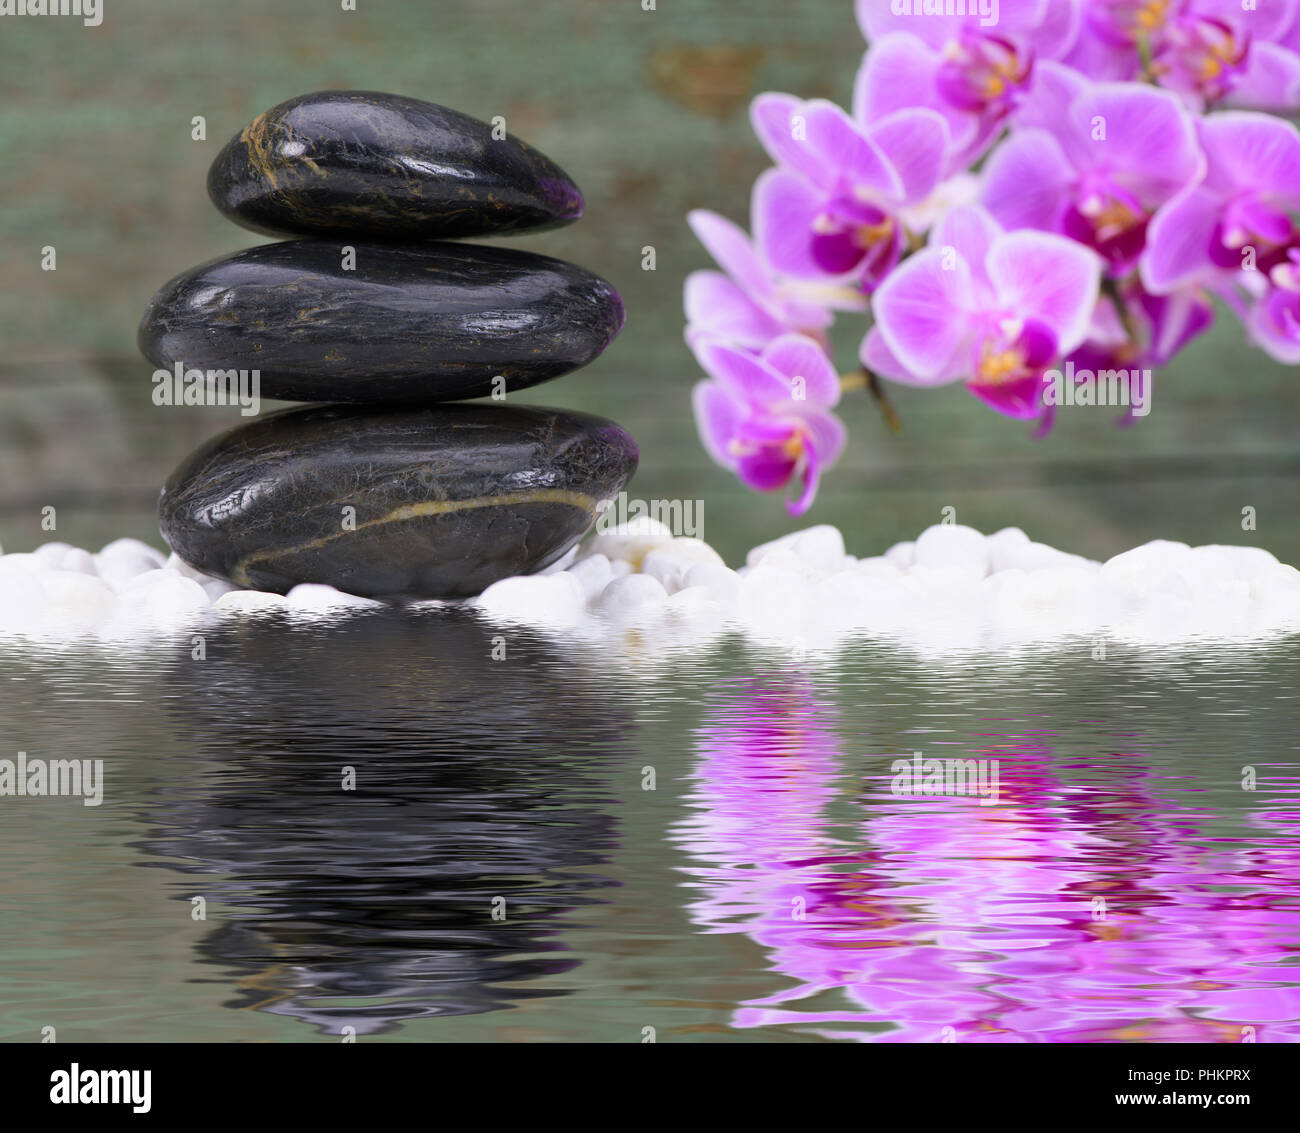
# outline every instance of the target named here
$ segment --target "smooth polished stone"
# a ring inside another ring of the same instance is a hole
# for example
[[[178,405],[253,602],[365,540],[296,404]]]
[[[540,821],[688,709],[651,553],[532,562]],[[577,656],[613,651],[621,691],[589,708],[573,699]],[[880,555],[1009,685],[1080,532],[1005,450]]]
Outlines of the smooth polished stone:
[[[634,441],[614,423],[585,414],[540,408],[479,404],[388,411],[345,406],[319,406],[281,411],[216,437],[191,455],[168,479],[159,503],[160,530],[173,551],[194,568],[242,586],[284,593],[298,583],[315,582],[367,597],[403,599],[472,596],[500,578],[537,571],[561,557],[593,523],[602,501],[614,499],[637,467]]]
[[[260,370],[261,396],[282,400],[412,403],[482,397],[496,393],[494,378],[504,376],[504,390],[525,388],[576,370],[598,356],[624,325],[624,308],[615,288],[596,275],[565,261],[513,249],[442,243],[403,248],[382,244],[355,244],[355,270],[346,269],[342,244],[305,240],[257,246],[194,268],[165,284],[151,300],[139,328],[139,348],[160,368]]]
[[[492,126],[468,115],[417,99],[370,91],[327,91],[295,97],[259,115],[221,150],[208,173],[208,193],[223,215],[248,228],[268,234],[349,234],[380,239],[438,239],[539,230],[569,224],[582,216],[584,203],[579,189],[562,169],[544,155],[508,133],[494,139]]]

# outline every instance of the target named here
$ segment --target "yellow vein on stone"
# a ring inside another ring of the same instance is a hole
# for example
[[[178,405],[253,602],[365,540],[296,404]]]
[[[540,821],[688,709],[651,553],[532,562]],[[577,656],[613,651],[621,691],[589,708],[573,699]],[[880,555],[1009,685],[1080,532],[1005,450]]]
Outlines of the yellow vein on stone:
[[[233,569],[232,576],[244,586],[254,586],[247,572],[250,565],[280,556],[314,549],[343,536],[384,524],[435,515],[450,514],[458,511],[515,504],[548,503],[566,505],[590,512],[594,511],[599,501],[591,495],[567,489],[538,489],[524,494],[507,494],[461,500],[433,500],[401,505],[383,516],[360,523],[354,528],[319,537],[306,543],[284,548],[272,548],[254,552],[241,559]]]

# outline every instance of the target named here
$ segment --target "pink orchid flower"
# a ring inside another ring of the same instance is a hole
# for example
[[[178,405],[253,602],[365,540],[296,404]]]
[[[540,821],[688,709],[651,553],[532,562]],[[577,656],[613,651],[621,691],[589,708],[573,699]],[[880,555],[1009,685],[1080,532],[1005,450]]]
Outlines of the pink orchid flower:
[[[1035,126],[1017,130],[991,154],[985,173],[983,202],[1002,226],[1059,232],[1097,251],[1117,277],[1133,267],[1144,246],[1148,221],[1157,208],[1202,175],[1204,167],[1192,119],[1175,95],[1142,84],[1062,82],[1054,91],[1057,98],[1035,112]]]
[[[965,16],[934,14],[901,10],[894,0],[857,0],[858,20],[869,46],[855,84],[854,117],[867,124],[906,108],[923,107],[940,113],[948,124],[950,136],[949,172],[962,169],[983,154],[995,140],[1007,116],[1024,99],[1037,59],[1054,58],[1068,50],[1079,28],[1078,0],[1000,0],[995,16],[981,18],[976,3],[968,4]]]
[[[1210,286],[1236,309],[1256,342],[1275,359],[1291,365],[1300,361],[1300,230],[1294,217],[1300,212],[1300,134],[1294,125],[1270,115],[1239,111],[1217,114],[1198,122],[1198,136],[1207,160],[1205,177],[1167,203],[1152,220],[1140,269],[1144,284],[1152,293],[1165,294],[1191,283]]]
[[[922,204],[938,186],[947,160],[948,130],[943,118],[932,110],[912,108],[884,118],[868,127],[860,127],[842,109],[824,100],[801,101],[789,95],[768,93],[755,98],[750,114],[756,134],[778,167],[761,175],[754,188],[754,235],[767,260],[777,271],[796,278],[817,280],[869,291],[895,266],[908,242],[908,230],[902,215],[908,207]]]
[[[1296,106],[1300,93],[1300,59],[1291,40],[1300,8],[1296,0],[1270,0],[1266,3],[1247,4],[1240,0],[1091,0],[1072,49],[1064,60],[1070,66],[1097,79],[1128,80],[1146,78],[1180,95],[1196,110],[1224,101],[1240,106],[1282,109]]]
[[[769,343],[758,356],[718,341],[706,340],[695,343],[696,358],[712,378],[696,384],[693,401],[697,424],[704,447],[718,464],[733,471],[747,486],[763,492],[778,491],[794,480],[802,485],[799,495],[786,504],[791,515],[804,514],[814,501],[821,473],[835,462],[844,448],[846,434],[842,424],[830,410],[839,400],[841,389],[835,368],[819,344],[804,335],[784,335]]]
[[[829,295],[825,290],[779,278],[758,254],[746,233],[728,219],[707,210],[694,210],[686,217],[693,231],[724,271],[696,271],[687,277],[684,296],[688,345],[706,338],[721,339],[757,352],[783,333],[801,333],[824,342],[826,329],[833,321],[832,302],[844,309],[866,310],[866,296],[844,292]]]
[[[1055,361],[1079,347],[1087,337],[1098,293],[1101,263],[1092,251],[1062,236],[1029,230],[1005,232],[984,208],[968,206],[952,210],[931,232],[928,247],[907,260],[885,282],[872,300],[876,323],[864,340],[860,358],[870,370],[892,380],[925,388],[963,380],[971,393],[1004,415],[1019,419],[1034,419],[1044,415],[1043,375]]]

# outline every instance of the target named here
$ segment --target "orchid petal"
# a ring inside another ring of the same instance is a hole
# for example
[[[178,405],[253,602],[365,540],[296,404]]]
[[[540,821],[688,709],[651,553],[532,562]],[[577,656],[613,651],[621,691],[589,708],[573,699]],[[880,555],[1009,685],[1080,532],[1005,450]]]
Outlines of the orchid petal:
[[[967,390],[987,405],[1006,416],[1020,420],[1031,420],[1042,416],[1045,408],[1043,397],[1043,381],[1041,376],[1035,375],[998,383],[967,383]]]
[[[1067,354],[1086,338],[1099,287],[1101,261],[1091,250],[1063,237],[1052,234],[1023,230],[1004,234],[994,242],[987,259],[987,270],[1002,309],[1023,320],[1036,319],[1047,325],[1055,333],[1060,351]]]
[[[699,364],[735,398],[749,405],[762,408],[794,405],[789,382],[756,356],[715,340],[707,340],[695,344],[694,349]]]
[[[1245,69],[1237,77],[1226,102],[1233,106],[1286,113],[1292,111],[1300,99],[1300,56],[1278,45],[1252,38]]]
[[[943,58],[939,52],[927,46],[913,35],[897,33],[875,40],[863,60],[855,79],[853,99],[853,116],[860,123],[870,124],[899,111],[923,108],[937,112],[947,120],[950,135],[949,144],[953,151],[961,151],[971,145],[979,126],[977,117],[953,106],[939,95],[935,80]]]
[[[1203,187],[1195,187],[1178,194],[1156,212],[1147,228],[1147,245],[1139,265],[1141,279],[1146,290],[1155,294],[1167,293],[1182,284],[1212,275],[1218,271],[1209,255],[1210,244],[1223,211],[1222,201],[1217,195]]]
[[[802,108],[808,145],[826,169],[833,171],[835,182],[825,187],[841,191],[851,190],[878,200],[901,201],[904,193],[903,182],[878,145],[867,137],[845,111],[831,102],[819,99],[804,103]]]
[[[704,335],[723,338],[750,349],[758,349],[785,330],[784,326],[750,299],[732,280],[721,272],[704,270],[691,273],[686,279],[684,289],[684,308],[688,323],[687,340],[689,344]]]
[[[1058,227],[1065,198],[1075,179],[1075,171],[1055,138],[1045,131],[1036,129],[1015,133],[993,152],[986,167],[982,199],[991,214],[1007,229],[1030,228],[1053,231]]]
[[[1271,115],[1246,111],[1227,111],[1205,119],[1200,123],[1199,134],[1209,164],[1204,185],[1226,197],[1243,188],[1274,196],[1296,207],[1300,205],[1300,133],[1293,124]]]
[[[687,220],[696,237],[728,276],[750,295],[761,298],[770,295],[772,289],[768,275],[747,234],[738,226],[720,215],[707,210],[693,210],[687,214]]]
[[[1104,83],[1091,88],[1073,102],[1068,113],[1068,124],[1056,134],[1067,156],[1079,170],[1103,170],[1137,194],[1147,207],[1154,207],[1202,175],[1204,165],[1193,121],[1177,95],[1137,83]]]
[[[826,197],[803,178],[785,169],[771,169],[760,175],[754,187],[753,208],[753,226],[757,245],[769,265],[777,271],[796,278],[811,279],[842,278],[862,259],[861,249],[845,272],[831,273],[814,254],[814,229],[826,206]]]
[[[697,429],[703,446],[714,461],[723,467],[732,468],[735,463],[734,456],[728,451],[728,446],[744,416],[745,408],[718,384],[705,380],[697,383],[693,389],[692,400]]]
[[[804,381],[805,402],[809,405],[832,406],[838,402],[841,392],[838,374],[830,359],[818,343],[804,335],[788,334],[775,339],[765,347],[761,356],[766,363],[779,373],[791,379],[802,377]]]
[[[1031,86],[1026,97],[1014,110],[1012,118],[1017,129],[1052,129],[1067,117],[1070,105],[1089,88],[1089,82],[1079,71],[1058,63],[1046,61],[1035,64]]]
[[[929,378],[920,378],[908,371],[893,354],[878,327],[872,327],[864,337],[860,346],[859,357],[862,364],[875,375],[900,384],[923,388],[931,388],[951,383],[969,376],[969,360],[960,349],[955,351],[949,365],[936,376]]]
[[[973,280],[982,284],[989,283],[984,262],[993,243],[1004,231],[987,209],[977,205],[955,207],[938,221],[931,231],[928,245],[935,248],[952,248],[969,266]]]
[[[902,201],[908,205],[923,200],[933,192],[943,175],[948,152],[950,132],[947,121],[935,111],[921,108],[912,108],[891,114],[873,123],[866,132],[868,138],[890,162],[900,181]]]
[[[804,101],[787,94],[768,92],[759,95],[753,100],[750,110],[751,123],[759,141],[775,163],[799,174],[828,191],[834,185],[834,171],[827,166],[820,153],[807,143],[806,136],[801,139],[796,137],[795,120],[801,113]]]
[[[962,339],[969,333],[968,314],[972,298],[972,280],[969,266],[960,258],[951,263],[940,249],[926,248],[905,261],[882,284],[872,300],[877,323],[891,352],[905,370],[922,379],[933,379],[945,369]]]

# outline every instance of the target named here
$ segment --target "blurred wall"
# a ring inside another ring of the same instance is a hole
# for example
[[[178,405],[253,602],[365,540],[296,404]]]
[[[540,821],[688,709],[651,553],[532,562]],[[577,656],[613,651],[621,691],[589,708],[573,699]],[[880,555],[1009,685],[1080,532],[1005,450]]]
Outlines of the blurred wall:
[[[575,228],[512,242],[580,262],[613,280],[628,301],[628,329],[598,362],[576,374],[518,397],[608,414],[629,428],[642,444],[643,464],[632,490],[644,498],[704,498],[705,536],[733,559],[754,543],[811,522],[837,522],[857,554],[873,553],[937,520],[944,505],[982,530],[1018,523],[1034,537],[1103,558],[1148,537],[1256,543],[1300,561],[1300,534],[1288,520],[1300,453],[1294,434],[1295,375],[1248,348],[1229,319],[1157,379],[1152,414],[1134,428],[1114,429],[1111,410],[1065,410],[1053,436],[1040,442],[956,388],[936,392],[892,391],[905,431],[891,437],[864,393],[850,396],[843,408],[852,446],[807,519],[790,521],[779,499],[753,495],[707,461],[694,434],[688,395],[699,374],[682,341],[681,286],[686,273],[709,263],[682,221],[688,208],[709,207],[744,222],[750,183],[766,163],[747,123],[746,102],[758,90],[780,89],[847,102],[863,45],[848,0],[659,0],[653,12],[634,0],[361,0],[354,13],[329,0],[105,0],[103,25],[89,29],[73,18],[0,17],[0,347],[0,545],[22,551],[52,537],[92,547],[123,533],[158,541],[152,510],[163,477],[197,441],[238,421],[226,410],[153,408],[149,365],[135,353],[136,322],[155,287],[196,263],[260,241],[221,219],[205,198],[204,171],[219,147],[254,114],[291,95],[327,87],[381,89],[441,102],[485,118],[503,114],[509,128],[559,161],[584,188],[589,213]],[[860,326],[842,326],[840,368],[851,369]],[[40,531],[40,508],[57,507],[57,534]],[[1258,532],[1241,531],[1244,506],[1258,509]],[[40,270],[41,248],[57,248],[57,271]],[[207,118],[207,141],[191,140],[193,116]],[[656,247],[657,271],[640,270],[645,245]]]

